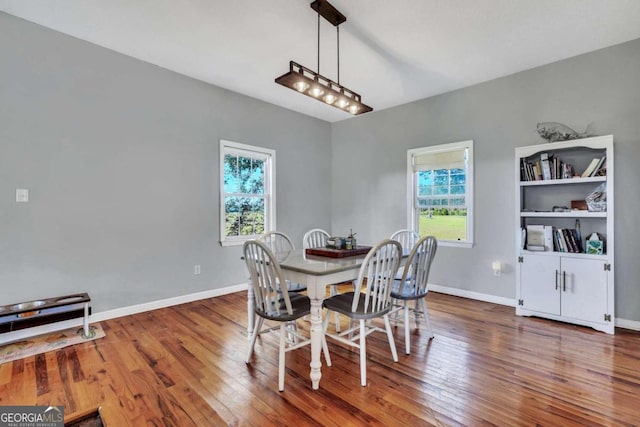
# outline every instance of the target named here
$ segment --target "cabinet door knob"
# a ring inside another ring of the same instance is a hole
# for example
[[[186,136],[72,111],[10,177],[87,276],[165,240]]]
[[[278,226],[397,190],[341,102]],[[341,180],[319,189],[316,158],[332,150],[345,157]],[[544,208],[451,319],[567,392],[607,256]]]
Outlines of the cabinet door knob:
[[[559,272],[556,268],[555,273],[555,288],[557,291],[559,287],[558,282]]]

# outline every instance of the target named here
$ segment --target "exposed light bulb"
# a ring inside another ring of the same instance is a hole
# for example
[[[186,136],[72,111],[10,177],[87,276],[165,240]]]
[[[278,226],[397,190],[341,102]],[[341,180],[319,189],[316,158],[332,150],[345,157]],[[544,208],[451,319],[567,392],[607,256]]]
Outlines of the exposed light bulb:
[[[330,93],[323,97],[323,100],[328,104],[332,104],[336,101],[337,97],[334,95]]]
[[[310,94],[316,98],[322,96],[324,93],[324,91],[320,86],[316,85],[310,90]]]
[[[350,106],[349,106],[347,110],[350,111],[348,112],[355,115],[359,110],[359,107],[357,105],[353,104]]]
[[[338,106],[340,108],[344,108],[348,106],[349,105],[349,101],[343,97],[336,101],[336,106]]]
[[[304,81],[298,81],[294,83],[293,86],[297,91],[302,92],[306,91],[309,87],[310,85]]]

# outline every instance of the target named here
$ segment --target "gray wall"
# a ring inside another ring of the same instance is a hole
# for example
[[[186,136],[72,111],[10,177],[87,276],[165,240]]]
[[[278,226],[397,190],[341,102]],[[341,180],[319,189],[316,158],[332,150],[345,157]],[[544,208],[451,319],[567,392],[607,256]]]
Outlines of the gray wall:
[[[247,282],[245,268],[240,259],[240,248],[219,246],[218,139],[227,139],[277,150],[277,225],[300,243],[305,230],[316,226],[330,229],[331,201],[330,195],[331,131],[330,124],[173,73],[2,13],[0,17],[0,305],[76,292],[89,292],[96,312]],[[29,188],[30,203],[15,203],[15,188]],[[193,265],[202,265],[202,275],[193,276]],[[302,157],[316,160],[311,163],[299,162]]]
[[[640,262],[640,232],[637,226],[640,148],[640,41],[635,41],[418,102],[361,116],[332,125],[197,81],[0,13],[0,290],[0,304],[76,292],[89,291],[96,312],[237,284],[246,281],[238,247],[223,248],[218,245],[218,141],[222,138],[277,150],[278,226],[299,242],[305,230],[318,226],[343,234],[352,227],[362,242],[373,242],[406,225],[406,149],[469,139],[475,140],[475,245],[473,249],[440,248],[431,279],[434,283],[500,297],[514,298],[514,147],[544,142],[533,132],[538,121],[561,121],[581,131],[593,120],[597,134],[614,134],[616,167],[616,317],[640,321]],[[29,188],[31,201],[24,205],[15,203],[15,188]],[[493,277],[490,264],[495,259],[508,264],[504,276]],[[202,264],[202,275],[193,276],[193,264]],[[298,162],[300,158],[316,159],[312,164]]]
[[[589,122],[594,122],[595,134],[614,134],[616,203],[615,208],[615,241],[616,317],[640,322],[640,228],[638,224],[640,176],[638,169],[640,156],[640,39],[630,42],[442,95],[337,123],[332,126],[333,208],[333,231],[347,230],[353,227],[362,241],[372,242],[390,235],[396,229],[406,227],[406,149],[474,139],[475,168],[475,246],[471,249],[440,247],[430,281],[437,284],[500,297],[515,298],[514,171],[514,147],[544,143],[535,131],[537,122],[552,121],[563,122],[578,131],[584,131]],[[508,264],[502,277],[493,276],[491,266],[493,259]]]

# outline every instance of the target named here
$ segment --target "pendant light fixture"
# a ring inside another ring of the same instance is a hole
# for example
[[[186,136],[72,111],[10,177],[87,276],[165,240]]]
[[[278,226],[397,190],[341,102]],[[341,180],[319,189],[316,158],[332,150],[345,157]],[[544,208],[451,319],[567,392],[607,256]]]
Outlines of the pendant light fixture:
[[[339,30],[339,25],[346,21],[346,17],[327,1],[323,0],[316,0],[309,5],[318,13],[318,57],[317,72],[290,60],[288,72],[276,78],[275,82],[284,86],[321,101],[354,115],[374,111],[371,107],[362,103],[360,95],[340,84]],[[320,16],[336,27],[337,35],[337,82],[325,77],[320,74]]]

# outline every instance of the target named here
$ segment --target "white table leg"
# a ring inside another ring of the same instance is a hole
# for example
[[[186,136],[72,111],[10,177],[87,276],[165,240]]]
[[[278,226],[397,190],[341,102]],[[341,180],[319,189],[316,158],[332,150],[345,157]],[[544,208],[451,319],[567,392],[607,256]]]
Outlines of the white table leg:
[[[311,342],[311,361],[310,365],[311,369],[310,373],[310,377],[312,381],[312,388],[315,390],[319,389],[319,384],[321,377],[321,368],[322,364],[321,360],[322,338],[323,333],[322,326],[322,301],[313,299],[311,301],[311,324],[310,328]]]
[[[322,321],[322,302],[324,298],[325,286],[320,281],[315,278],[309,278],[307,286],[307,292],[311,301],[310,312],[310,328],[311,348],[310,377],[312,381],[312,389],[316,390],[319,389],[319,383],[322,375],[321,372],[322,363],[321,358],[323,332]]]
[[[311,301],[310,314],[311,356],[310,369],[310,377],[312,381],[312,388],[315,390],[319,389],[319,384],[321,377],[322,360],[321,359],[323,334],[322,319],[322,304],[328,284],[353,280],[357,277],[359,265],[352,269],[346,269],[342,268],[330,274],[318,274],[311,272],[305,272],[298,266],[295,268],[282,264],[283,270],[286,279],[307,285],[307,294]]]

